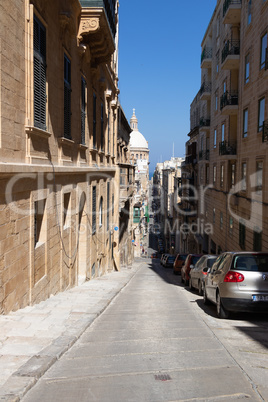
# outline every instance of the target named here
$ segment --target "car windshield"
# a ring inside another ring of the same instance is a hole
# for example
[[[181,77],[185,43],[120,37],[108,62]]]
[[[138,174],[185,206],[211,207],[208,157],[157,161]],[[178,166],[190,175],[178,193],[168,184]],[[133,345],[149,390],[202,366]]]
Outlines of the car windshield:
[[[245,255],[247,254],[242,254],[234,257],[233,264],[233,269],[243,271],[268,272],[268,254],[251,254]]]

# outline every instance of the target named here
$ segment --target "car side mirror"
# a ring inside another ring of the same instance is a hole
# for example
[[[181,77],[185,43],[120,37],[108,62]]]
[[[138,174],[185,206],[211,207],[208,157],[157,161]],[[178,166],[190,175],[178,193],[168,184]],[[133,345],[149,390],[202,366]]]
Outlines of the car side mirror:
[[[209,273],[211,272],[211,268],[207,268],[207,269],[206,271],[206,267],[203,271]]]

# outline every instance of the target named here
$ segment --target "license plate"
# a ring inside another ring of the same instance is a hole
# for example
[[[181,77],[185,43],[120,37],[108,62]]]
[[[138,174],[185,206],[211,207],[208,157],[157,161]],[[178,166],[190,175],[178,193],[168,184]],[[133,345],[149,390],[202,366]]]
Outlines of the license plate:
[[[268,295],[252,295],[252,300],[255,301],[268,301]]]

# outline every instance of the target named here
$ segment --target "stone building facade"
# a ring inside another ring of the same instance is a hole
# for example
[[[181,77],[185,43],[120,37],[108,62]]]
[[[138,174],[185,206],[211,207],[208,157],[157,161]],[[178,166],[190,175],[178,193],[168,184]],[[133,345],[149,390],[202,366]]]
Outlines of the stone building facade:
[[[204,225],[209,224],[214,228],[208,234],[203,230],[200,234],[197,244],[200,252],[219,253],[224,250],[268,251],[268,225],[267,221],[268,211],[268,177],[266,173],[268,166],[268,60],[267,44],[268,38],[267,22],[268,18],[268,0],[247,1],[218,0],[214,12],[202,41],[201,70],[201,85],[198,95],[199,121],[196,142],[198,158],[198,169],[197,187],[200,200],[201,189],[205,190],[202,199],[202,208],[198,207],[198,218]]]
[[[118,99],[118,56],[117,1],[87,0],[2,0],[0,6],[0,215],[0,311],[4,313],[41,301],[53,294],[114,269],[120,269],[119,248],[119,232],[113,229],[119,225],[119,203],[120,193],[118,184],[120,168],[117,163]]]

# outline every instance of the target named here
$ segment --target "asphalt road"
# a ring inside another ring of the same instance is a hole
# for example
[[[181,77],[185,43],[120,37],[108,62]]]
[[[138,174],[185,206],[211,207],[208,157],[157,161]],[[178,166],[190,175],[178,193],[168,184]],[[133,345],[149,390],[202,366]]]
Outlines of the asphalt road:
[[[49,369],[22,401],[24,402],[57,401],[102,401],[126,402],[133,401],[225,401],[242,400],[253,401],[268,400],[268,369],[267,334],[268,322],[266,317],[260,317],[241,315],[232,320],[217,320],[214,306],[204,307],[200,296],[184,288],[180,283],[180,277],[174,276],[171,269],[161,267],[158,260],[145,259],[142,267],[134,276],[129,283],[67,353]]]

